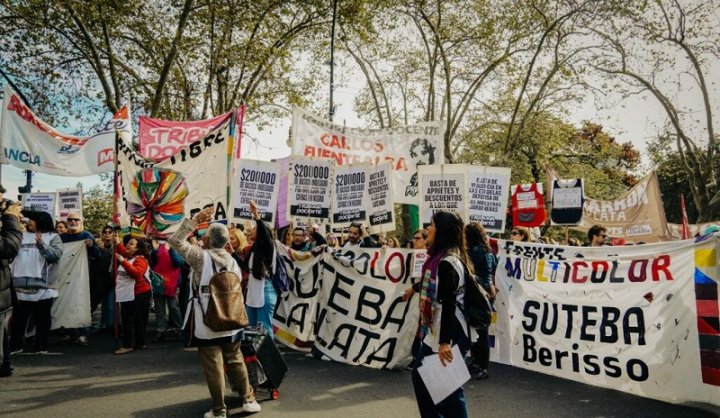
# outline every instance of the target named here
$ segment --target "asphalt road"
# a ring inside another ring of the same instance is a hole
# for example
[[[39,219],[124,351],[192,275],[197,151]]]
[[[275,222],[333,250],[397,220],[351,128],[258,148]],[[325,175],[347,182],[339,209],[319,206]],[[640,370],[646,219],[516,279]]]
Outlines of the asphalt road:
[[[148,349],[123,356],[113,356],[114,340],[110,335],[93,335],[89,347],[55,344],[49,348],[63,355],[16,355],[13,359],[16,370],[14,375],[0,380],[0,417],[199,417],[210,408],[209,396],[195,350],[181,348],[177,342],[151,343]],[[562,417],[681,417],[686,418],[719,417],[720,409],[705,405],[698,407],[669,404],[564,380],[492,363],[490,380],[469,382],[465,387],[471,417],[557,418]],[[419,416],[416,406],[408,371],[382,371],[322,361],[286,350],[285,355],[290,371],[280,390],[280,399],[272,401],[262,392],[258,396],[264,409],[256,417],[338,418],[394,418]],[[227,400],[231,416],[240,416],[241,400],[232,394]]]

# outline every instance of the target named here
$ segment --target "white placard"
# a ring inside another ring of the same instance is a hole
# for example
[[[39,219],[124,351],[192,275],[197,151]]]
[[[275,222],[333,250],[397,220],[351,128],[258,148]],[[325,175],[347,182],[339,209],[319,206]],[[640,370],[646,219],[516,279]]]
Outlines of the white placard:
[[[503,232],[505,228],[507,206],[508,202],[511,172],[511,168],[493,167],[481,167],[469,166],[468,171],[469,193],[468,221],[481,223],[487,232]]]
[[[420,219],[423,227],[427,227],[431,222],[434,213],[440,211],[455,212],[464,220],[468,219],[467,206],[467,166],[459,164],[447,164],[438,166],[423,166],[419,168],[422,201],[420,205]]]
[[[72,188],[70,189],[57,190],[58,214],[58,218],[65,220],[70,212],[78,212],[82,217],[83,211],[81,189]]]
[[[262,220],[274,225],[280,181],[280,163],[243,159],[239,159],[237,163],[232,190],[233,208],[233,220],[253,219],[249,206],[250,200],[254,200],[257,206]]]
[[[369,222],[369,232],[372,233],[390,232],[395,230],[395,221],[393,199],[394,195],[392,178],[393,172],[390,163],[386,162],[370,168],[368,172],[369,177],[368,184],[369,199],[367,199],[367,207]]]
[[[308,158],[296,156],[292,156],[290,161],[288,183],[288,219],[296,218],[328,220],[330,212],[332,191],[333,187],[334,160],[321,158]]]
[[[332,224],[334,228],[348,226],[354,222],[359,222],[365,224],[367,217],[368,185],[368,172],[371,167],[369,164],[353,164],[349,165],[336,166],[334,174],[334,197],[332,200]]]

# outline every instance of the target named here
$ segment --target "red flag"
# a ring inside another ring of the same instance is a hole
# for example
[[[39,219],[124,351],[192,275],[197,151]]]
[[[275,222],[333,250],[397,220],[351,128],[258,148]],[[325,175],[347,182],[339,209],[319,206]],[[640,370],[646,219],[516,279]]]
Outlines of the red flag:
[[[684,194],[681,194],[681,207],[682,223],[681,238],[684,240],[690,238],[690,231],[688,218],[685,205]]]

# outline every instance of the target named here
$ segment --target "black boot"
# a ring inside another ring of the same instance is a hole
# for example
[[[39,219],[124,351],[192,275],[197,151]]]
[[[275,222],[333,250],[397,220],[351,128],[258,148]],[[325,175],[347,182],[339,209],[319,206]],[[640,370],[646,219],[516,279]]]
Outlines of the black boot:
[[[0,364],[0,378],[2,378],[10,376],[13,374],[14,369],[9,361],[5,361]]]

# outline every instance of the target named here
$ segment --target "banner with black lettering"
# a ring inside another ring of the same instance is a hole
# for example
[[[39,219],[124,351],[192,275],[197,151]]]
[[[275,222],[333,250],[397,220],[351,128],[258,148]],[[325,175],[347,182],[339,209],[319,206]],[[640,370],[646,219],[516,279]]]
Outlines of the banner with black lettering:
[[[262,220],[274,226],[280,180],[280,164],[275,162],[259,161],[240,158],[237,162],[232,190],[233,212],[233,220],[240,221],[244,219],[253,219],[249,207],[249,202],[254,199]]]
[[[58,218],[65,220],[70,212],[75,212],[83,216],[82,190],[78,188],[68,188],[68,189],[57,190],[58,210]]]
[[[308,218],[324,220],[329,220],[333,184],[334,160],[323,158],[308,158],[297,156],[291,156],[289,168],[287,206],[289,220],[300,218],[306,221]]]
[[[145,159],[123,141],[119,142],[118,163],[121,198],[118,210],[120,225],[159,238],[165,238],[171,235],[184,217],[192,217],[197,212],[210,205],[215,207],[214,220],[227,220],[229,173],[229,158],[232,147],[228,145],[234,136],[232,118],[207,133],[202,140],[194,142],[174,155],[158,163]]]
[[[39,211],[48,212],[53,218],[57,218],[57,194],[54,192],[49,192],[47,193],[28,193],[22,194],[22,200],[23,208]]]
[[[368,171],[372,168],[370,164],[360,163],[340,166],[336,166],[334,173],[335,183],[334,197],[332,200],[332,214],[331,218],[333,228],[340,228],[348,226],[354,222],[359,222],[365,224],[367,220],[367,213],[366,204],[368,196]]]
[[[420,208],[420,222],[425,229],[430,224],[434,213],[440,211],[455,212],[464,220],[468,220],[467,166],[459,164],[445,164],[434,166],[423,166],[419,168],[421,197]]]
[[[468,166],[467,171],[469,186],[468,201],[468,221],[481,223],[486,231],[501,233],[505,231],[506,214],[509,192],[511,173],[511,168],[496,167]]]
[[[593,385],[672,402],[708,402],[720,406],[720,359],[717,354],[720,341],[718,292],[720,241],[717,236],[705,236],[694,240],[625,247],[564,247],[500,240],[496,282],[499,290],[495,306],[497,317],[493,330],[492,358],[504,363]]]
[[[334,361],[376,368],[401,369],[409,364],[412,343],[417,330],[418,319],[417,296],[407,302],[402,301],[403,292],[412,285],[413,250],[387,249],[365,249],[343,250],[325,253],[323,261],[324,266],[319,303],[315,349]]]
[[[289,249],[283,245],[276,243],[276,247],[285,262],[289,280],[289,291],[282,295],[278,295],[277,306],[273,316],[273,326],[276,339],[291,348],[302,351],[309,351],[315,340],[315,323],[318,306],[318,297],[322,275],[322,253],[314,256],[309,252],[297,252]]]
[[[373,234],[385,232],[391,232],[395,230],[395,221],[393,199],[394,194],[393,190],[392,173],[392,168],[390,162],[379,164],[368,169],[368,197],[366,207],[367,209],[369,222],[369,232]]]
[[[329,122],[324,118],[295,107],[293,111],[292,132],[292,154],[301,156],[331,158],[340,166],[356,163],[370,163],[374,165],[387,161],[391,163],[393,171],[395,203],[410,204],[418,204],[418,166],[440,164],[444,161],[444,122],[438,121],[419,123],[415,125],[393,127],[381,129],[355,128]]]

